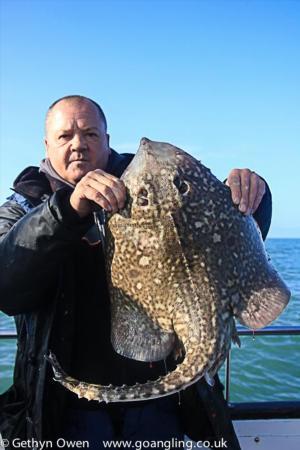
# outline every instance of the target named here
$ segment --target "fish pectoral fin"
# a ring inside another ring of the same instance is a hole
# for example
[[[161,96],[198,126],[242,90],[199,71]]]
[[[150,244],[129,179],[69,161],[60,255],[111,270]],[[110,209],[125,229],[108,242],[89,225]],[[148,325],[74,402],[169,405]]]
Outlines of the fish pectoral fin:
[[[265,327],[274,321],[282,312],[287,305],[289,301],[291,293],[286,285],[274,269],[269,275],[269,281],[256,289],[252,289],[249,293],[240,292],[232,296],[232,307],[234,315],[241,324],[254,330]]]
[[[175,335],[173,332],[171,320],[165,317],[163,328],[158,320],[153,320],[148,311],[119,289],[113,288],[112,293],[114,300],[112,307],[112,318],[111,341],[115,351],[119,354],[128,358],[148,362],[158,361],[167,357],[174,347]]]

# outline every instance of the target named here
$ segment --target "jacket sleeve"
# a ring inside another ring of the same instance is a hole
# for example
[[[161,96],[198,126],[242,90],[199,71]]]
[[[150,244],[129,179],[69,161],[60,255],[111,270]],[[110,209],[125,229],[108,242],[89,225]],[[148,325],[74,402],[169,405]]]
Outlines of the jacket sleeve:
[[[68,249],[85,234],[93,223],[92,215],[82,220],[69,204],[70,191],[66,189],[61,189],[51,196],[45,203],[41,204],[28,213],[16,202],[10,201],[0,207],[0,310],[9,315],[15,315],[31,311],[42,306],[44,299],[49,297],[49,289],[56,289],[59,272],[60,263]]]
[[[253,217],[256,221],[261,231],[263,240],[265,240],[269,231],[271,223],[272,215],[272,197],[270,189],[267,183],[265,181],[266,185],[266,191],[257,209],[253,215]]]

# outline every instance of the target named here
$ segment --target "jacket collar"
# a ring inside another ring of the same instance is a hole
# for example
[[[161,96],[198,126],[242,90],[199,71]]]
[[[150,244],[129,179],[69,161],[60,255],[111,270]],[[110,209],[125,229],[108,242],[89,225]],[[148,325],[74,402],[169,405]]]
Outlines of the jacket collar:
[[[29,166],[22,171],[15,180],[13,184],[13,190],[27,198],[35,207],[53,193],[49,180],[45,173],[40,172],[39,167],[33,166]],[[117,153],[115,150],[111,149],[111,152],[106,169],[107,172],[119,178],[135,155],[127,153],[121,154]]]

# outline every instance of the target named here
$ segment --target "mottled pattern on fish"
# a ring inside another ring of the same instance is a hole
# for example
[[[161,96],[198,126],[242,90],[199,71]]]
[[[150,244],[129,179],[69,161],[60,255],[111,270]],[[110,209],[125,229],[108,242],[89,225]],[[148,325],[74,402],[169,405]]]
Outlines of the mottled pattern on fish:
[[[107,225],[107,266],[112,312],[112,342],[116,351],[124,356],[142,361],[155,361],[163,359],[172,352],[184,351],[184,361],[173,371],[155,381],[123,387],[93,385],[75,380],[64,373],[52,354],[50,358],[55,370],[55,379],[80,397],[107,402],[141,400],[163,396],[180,391],[204,376],[210,380],[223,363],[229,351],[231,340],[237,340],[234,317],[241,323],[253,329],[264,327],[276,319],[288,302],[291,293],[268,260],[260,234],[253,218],[242,214],[232,202],[230,189],[217,179],[208,168],[183,151],[169,144],[153,142],[144,138],[136,155],[122,177],[127,188],[129,199],[125,208],[109,218]]]

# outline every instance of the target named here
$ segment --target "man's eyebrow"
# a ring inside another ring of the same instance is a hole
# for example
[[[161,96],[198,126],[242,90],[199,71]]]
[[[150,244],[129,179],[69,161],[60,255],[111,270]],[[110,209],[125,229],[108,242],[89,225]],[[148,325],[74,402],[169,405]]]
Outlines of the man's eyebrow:
[[[56,132],[59,134],[61,134],[73,132],[73,128],[68,128],[70,129],[60,129]],[[98,131],[98,127],[94,126],[90,127],[85,127],[81,128],[81,130],[86,131],[90,131],[94,130]]]
[[[93,127],[87,127],[85,129],[85,127],[81,129],[85,131],[98,130],[98,127],[91,126]]]
[[[64,133],[68,133],[72,131],[71,127],[70,129],[61,129],[57,130],[58,135],[59,134]]]

